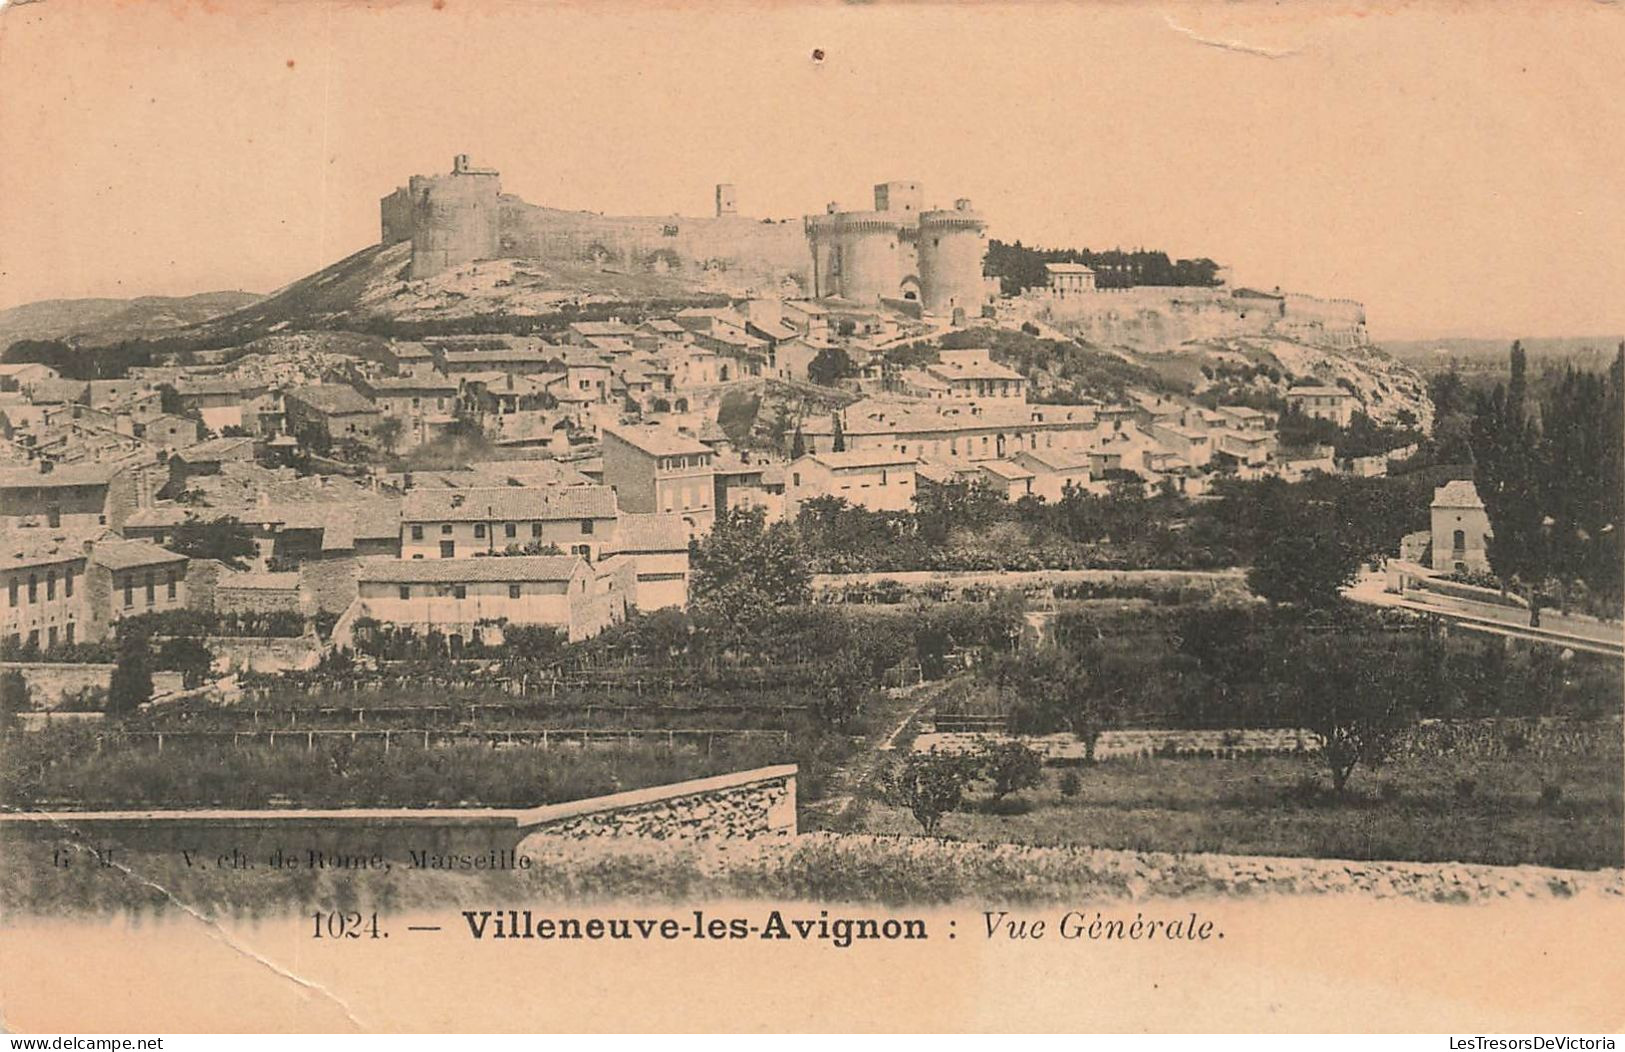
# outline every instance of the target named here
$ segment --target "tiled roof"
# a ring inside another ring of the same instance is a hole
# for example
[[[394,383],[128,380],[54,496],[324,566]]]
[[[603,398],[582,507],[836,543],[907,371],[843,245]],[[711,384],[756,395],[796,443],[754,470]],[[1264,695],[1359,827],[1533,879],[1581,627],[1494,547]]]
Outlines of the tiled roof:
[[[1483,503],[1472,480],[1453,480],[1438,488],[1432,503],[1436,507],[1473,508],[1483,508]]]
[[[174,455],[190,463],[197,463],[235,454],[240,453],[245,446],[252,447],[253,439],[245,437],[220,437],[195,444],[178,451]]]
[[[976,466],[986,472],[1007,480],[1021,480],[1035,477],[1034,472],[1008,461],[993,460],[979,462]]]
[[[84,541],[106,532],[98,529],[92,532],[33,529],[0,531],[0,570],[62,562],[85,557]]]
[[[541,487],[519,486],[495,486],[461,489],[414,489],[405,496],[401,518],[406,522],[563,520],[586,518],[614,518],[617,506],[613,490],[605,486],[554,486]]]
[[[370,559],[361,561],[357,576],[358,582],[391,583],[451,583],[549,581],[568,581],[584,562],[575,556],[491,556],[478,558],[405,560],[389,559]]]
[[[1318,397],[1336,397],[1349,398],[1353,397],[1349,392],[1341,388],[1320,385],[1316,386],[1306,386],[1289,388],[1286,393],[1287,398],[1307,396]]]
[[[627,324],[615,322],[584,321],[573,323],[569,326],[572,331],[584,337],[621,337],[633,334],[635,330]]]
[[[689,546],[687,529],[677,514],[637,514],[627,513],[620,516],[613,544],[607,547],[618,553],[643,553],[687,551]]]
[[[296,399],[323,413],[333,414],[368,413],[376,411],[372,403],[353,388],[343,384],[320,384],[296,388],[287,392],[287,398]]]
[[[919,458],[889,450],[873,449],[869,450],[853,450],[837,452],[820,452],[809,454],[808,458],[828,468],[835,469],[851,469],[915,464]]]
[[[118,465],[106,463],[58,464],[48,473],[42,473],[36,468],[22,468],[0,469],[0,488],[47,488],[104,485],[110,482],[118,471]]]
[[[469,465],[471,473],[483,480],[477,484],[488,485],[550,485],[583,486],[591,484],[591,480],[571,465],[551,460],[509,460],[476,462]]]
[[[145,540],[104,540],[96,543],[90,555],[91,561],[114,570],[121,570],[144,566],[187,561],[187,557],[171,552]]]
[[[449,393],[455,393],[458,386],[455,381],[437,375],[408,377],[384,377],[369,379],[363,382],[365,386],[375,392],[404,392],[427,391]]]
[[[612,435],[649,454],[657,456],[673,456],[703,454],[711,452],[709,448],[694,438],[671,429],[654,425],[628,425],[616,427],[604,427],[603,432],[606,436]]]

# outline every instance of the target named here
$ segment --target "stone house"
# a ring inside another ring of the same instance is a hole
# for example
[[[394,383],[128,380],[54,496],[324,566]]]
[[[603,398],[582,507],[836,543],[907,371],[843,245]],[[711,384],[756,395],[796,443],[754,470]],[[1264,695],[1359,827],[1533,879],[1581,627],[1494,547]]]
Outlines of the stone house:
[[[451,559],[499,553],[532,545],[556,545],[560,551],[595,562],[616,539],[617,509],[615,493],[606,486],[559,486],[540,487],[486,486],[469,488],[413,489],[403,499],[400,523],[401,557],[408,560]]]
[[[423,560],[363,560],[357,575],[357,614],[391,625],[409,627],[423,635],[433,630],[451,639],[454,649],[466,641],[500,642],[502,625],[549,625],[562,629],[570,640],[588,638],[624,616],[626,596],[620,592],[603,594],[595,587],[597,576],[584,560],[571,556],[501,556],[493,557]]]
[[[613,489],[621,510],[643,514],[661,512],[680,514],[692,535],[708,532],[715,519],[714,451],[697,439],[665,426],[624,426],[603,428],[602,442],[603,481]]]
[[[1431,505],[1431,569],[1443,572],[1490,572],[1486,549],[1487,542],[1492,532],[1486,510],[1473,482],[1469,480],[1453,480],[1438,488]]]
[[[290,389],[284,395],[284,406],[288,432],[306,445],[333,446],[349,441],[371,444],[380,415],[374,404],[350,386],[339,384],[318,384]]]

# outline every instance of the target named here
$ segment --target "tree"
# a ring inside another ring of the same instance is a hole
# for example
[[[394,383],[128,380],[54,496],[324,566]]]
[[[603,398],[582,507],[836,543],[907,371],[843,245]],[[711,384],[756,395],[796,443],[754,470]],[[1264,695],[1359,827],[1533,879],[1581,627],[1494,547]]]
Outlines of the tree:
[[[846,728],[860,713],[870,688],[870,670],[864,667],[856,650],[851,647],[842,647],[833,658],[821,664],[812,709],[815,720],[824,728],[838,730]]]
[[[195,559],[214,559],[236,570],[246,569],[249,560],[258,556],[258,548],[251,528],[232,516],[205,522],[189,520],[176,526],[167,547],[175,553]]]
[[[31,708],[31,696],[26,678],[21,670],[13,668],[0,673],[0,729],[9,729],[15,722],[16,714]]]
[[[206,646],[194,637],[176,637],[165,640],[160,647],[156,659],[156,668],[181,672],[183,685],[188,690],[204,684],[212,671],[214,656]]]
[[[1041,782],[1042,758],[1038,752],[1018,741],[1007,740],[1001,742],[984,744],[979,757],[984,774],[992,781],[994,799],[999,800],[1011,793],[1036,786]]]
[[[129,632],[120,637],[117,663],[110,680],[107,702],[108,715],[122,715],[134,712],[152,696],[153,688],[151,672],[152,657],[149,638],[141,632]]]
[[[810,595],[811,574],[795,526],[782,521],[767,525],[763,508],[734,508],[718,518],[711,532],[693,546],[691,596],[696,615],[710,619],[723,633],[737,641],[749,635],[779,607],[805,603]]]
[[[837,347],[825,347],[809,363],[807,368],[809,381],[822,386],[834,386],[841,380],[851,375],[853,371],[853,363],[845,350]]]
[[[841,415],[837,413],[833,416],[832,435],[832,444],[831,448],[833,452],[843,452],[847,449]]]
[[[993,678],[1006,698],[1012,729],[1019,733],[1050,733],[1060,729],[1072,733],[1085,747],[1085,761],[1093,763],[1100,734],[1119,717],[1123,696],[1103,676],[1099,682],[1092,681],[1084,662],[1075,651],[1051,644],[1027,654],[1004,655],[993,668]]]
[[[926,835],[934,835],[944,815],[960,806],[967,785],[974,772],[974,763],[963,757],[934,752],[913,752],[889,770],[883,784],[885,796],[893,804],[906,808],[918,822]]]
[[[399,417],[391,416],[382,416],[373,427],[373,436],[383,450],[395,450],[405,428],[403,422]]]
[[[1407,662],[1373,659],[1373,655],[1354,652],[1339,638],[1308,641],[1299,648],[1295,664],[1299,719],[1320,746],[1320,755],[1331,776],[1335,793],[1343,794],[1352,771],[1359,765],[1374,766],[1385,760],[1395,743],[1415,720],[1414,698],[1417,669]]]
[[[1318,522],[1312,516],[1295,516],[1259,553],[1247,574],[1247,584],[1253,592],[1275,604],[1287,603],[1314,608],[1330,607],[1339,601],[1341,590],[1355,578],[1362,556],[1358,548],[1343,536],[1336,522]]]

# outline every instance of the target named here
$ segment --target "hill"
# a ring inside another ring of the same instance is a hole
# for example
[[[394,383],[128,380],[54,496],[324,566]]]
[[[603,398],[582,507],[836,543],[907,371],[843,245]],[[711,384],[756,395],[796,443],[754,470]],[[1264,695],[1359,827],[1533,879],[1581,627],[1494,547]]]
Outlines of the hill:
[[[258,294],[236,291],[216,291],[181,297],[148,296],[131,299],[98,298],[45,300],[21,305],[0,312],[0,350],[19,340],[74,340],[87,345],[106,345],[128,340],[156,338],[169,335],[219,315],[245,307],[261,298]]]
[[[683,306],[716,302],[719,297],[694,283],[672,275],[624,272],[591,265],[571,266],[526,259],[480,260],[427,278],[412,279],[407,275],[412,246],[401,243],[389,246],[371,246],[248,305],[178,334],[205,347],[244,343],[271,333],[300,330],[351,330],[393,335],[413,335],[470,331],[527,331],[561,319],[590,315],[595,308],[657,303]]]
[[[1343,386],[1358,398],[1364,411],[1377,422],[1397,424],[1409,417],[1426,429],[1431,426],[1432,410],[1424,379],[1416,370],[1368,342],[1362,306],[1351,301],[1242,289],[1146,286],[1060,299],[1029,295],[1012,301],[1013,311],[1047,333],[1075,339],[1087,348],[1115,355],[1136,369],[1152,371],[1169,384],[1201,396],[1208,403],[1230,402],[1278,409],[1285,390],[1296,382]]]

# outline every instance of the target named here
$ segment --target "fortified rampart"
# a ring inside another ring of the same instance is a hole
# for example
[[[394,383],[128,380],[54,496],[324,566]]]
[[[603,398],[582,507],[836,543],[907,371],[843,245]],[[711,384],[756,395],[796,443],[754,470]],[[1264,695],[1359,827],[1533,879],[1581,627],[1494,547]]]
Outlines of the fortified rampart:
[[[926,312],[947,315],[957,308],[976,309],[983,300],[982,260],[986,249],[986,223],[962,198],[952,210],[922,210],[920,184],[896,181],[875,187],[876,211],[811,216],[801,223],[753,219],[737,214],[737,195],[731,184],[718,185],[714,217],[611,216],[541,207],[502,192],[498,172],[470,165],[467,155],[458,155],[449,174],[416,177],[379,201],[382,243],[412,242],[411,278],[425,278],[479,259],[515,258],[577,266],[608,267],[628,273],[674,273],[760,295],[839,296],[873,306],[885,299],[919,301]]]
[[[1247,295],[1223,287],[1141,286],[1124,289],[1102,289],[1063,297],[1050,295],[1044,290],[1029,290],[1018,302],[1018,312],[1054,325],[1091,343],[1161,349],[1189,341],[1216,340],[1239,336],[1277,336],[1320,347],[1358,347],[1368,343],[1363,305],[1353,300],[1320,298],[1298,294]]]

